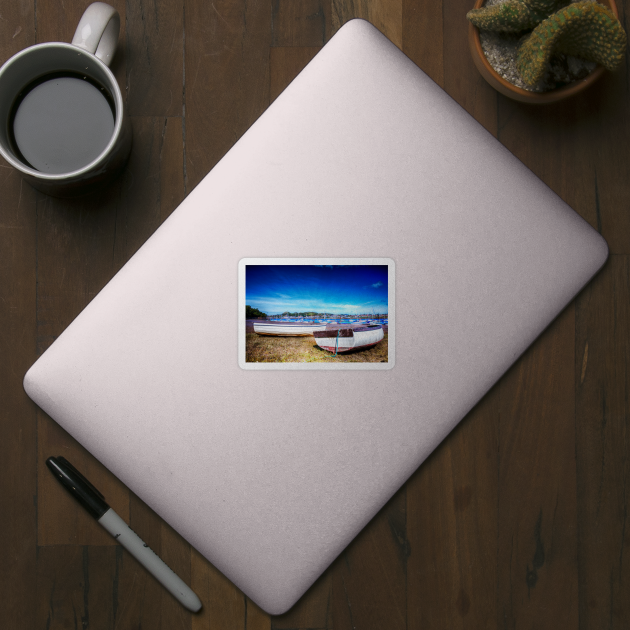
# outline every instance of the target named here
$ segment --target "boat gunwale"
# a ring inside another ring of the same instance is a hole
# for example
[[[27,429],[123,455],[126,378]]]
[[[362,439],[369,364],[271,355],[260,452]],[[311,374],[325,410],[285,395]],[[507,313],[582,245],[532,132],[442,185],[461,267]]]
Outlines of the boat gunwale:
[[[281,327],[289,327],[320,326],[324,326],[327,324],[315,322],[275,322],[255,321],[253,325],[258,326]]]
[[[383,329],[383,325],[368,325],[366,326],[357,326],[355,327],[341,326],[334,328],[326,328],[326,330],[320,331],[316,331],[313,333],[316,338],[333,338],[337,337],[337,331],[339,331],[339,337],[352,337],[357,332],[362,332],[375,331],[379,329]]]

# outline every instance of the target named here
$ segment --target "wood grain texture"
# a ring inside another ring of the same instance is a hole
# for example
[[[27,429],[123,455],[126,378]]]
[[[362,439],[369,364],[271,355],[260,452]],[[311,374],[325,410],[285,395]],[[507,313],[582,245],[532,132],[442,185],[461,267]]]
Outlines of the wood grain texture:
[[[2,64],[13,55],[26,47],[37,43],[36,20],[36,15],[34,3],[28,0],[17,0],[16,2],[8,3],[2,5],[2,20],[0,20],[0,61]]]
[[[247,621],[247,605],[245,595],[195,550],[193,549],[191,567],[191,587],[198,595],[203,603],[203,608],[193,619],[192,630],[245,630]]]
[[[116,192],[117,198],[114,214],[115,226],[110,247],[110,254],[114,271],[118,271],[181,202],[184,196],[182,119],[177,117],[131,117],[135,137],[132,152],[125,172],[119,181],[120,190]]]
[[[388,503],[344,551],[332,566],[332,627],[336,630],[352,630],[356,628],[387,628],[391,630],[404,630],[407,626],[407,609],[406,574],[410,545],[406,531],[406,489],[404,486]]]
[[[403,52],[440,86],[444,88],[444,60],[442,52],[443,48],[443,1],[429,0],[403,0],[402,11],[402,19],[403,27],[402,34]]]
[[[326,0],[272,0],[271,4],[272,10],[272,46],[289,47],[306,47],[321,46],[327,42],[330,37],[331,23],[331,3]]]
[[[573,372],[575,336],[574,307],[570,305],[502,379],[499,429],[497,595],[497,622],[509,628],[576,628],[578,623],[576,458],[575,453],[575,389]]]
[[[5,445],[0,472],[0,590],[0,625],[16,630],[86,628],[126,630],[139,628],[259,630],[481,628],[565,628],[625,630],[630,625],[628,503],[630,291],[629,63],[574,100],[540,108],[511,102],[488,87],[473,66],[467,49],[465,13],[473,2],[412,0],[146,0],[128,3],[112,0],[122,17],[121,40],[112,68],[126,98],[135,135],[132,155],[124,173],[106,192],[72,201],[54,200],[36,192],[0,161],[0,444]],[[33,404],[22,391],[22,374],[136,251],[342,25],[355,16],[371,21],[608,240],[613,255],[601,273],[480,403],[288,613],[271,618],[246,597]],[[199,593],[205,607],[194,616],[180,607],[127,552],[117,545],[55,484],[43,462],[50,454],[65,454],[88,475],[120,514]],[[70,41],[87,2],[42,0],[0,0],[0,62],[36,41]],[[629,0],[619,1],[620,18],[625,24]]]
[[[628,329],[630,318],[630,261],[628,256],[613,255],[600,274],[578,299],[576,305],[576,355],[575,360],[578,515],[579,608],[580,628],[624,628],[630,626],[630,568],[627,560],[630,552],[630,530],[627,521],[630,504],[630,434],[628,427],[630,416],[630,404],[627,393],[630,388],[630,371],[628,365],[630,354],[630,335]]]
[[[544,117],[536,106],[513,102],[501,95],[498,100],[498,128],[500,141],[605,237],[612,253],[628,253],[630,238],[627,212],[620,211],[630,203],[630,182],[627,177],[627,154],[621,155],[621,147],[630,140],[630,126],[623,102],[629,102],[626,84],[622,73],[605,75],[595,88],[565,102],[556,103],[544,108]],[[524,132],[528,134],[527,142],[522,141]]]
[[[621,254],[630,254],[630,214],[627,210],[630,206],[630,179],[628,175],[628,153],[623,149],[630,144],[630,127],[628,102],[630,104],[630,64],[627,60],[618,73],[606,75],[600,80],[596,92],[588,96],[594,99],[594,116],[588,121],[589,137],[588,143],[593,169],[590,174],[591,186],[594,190],[595,200],[588,215],[591,222],[602,234],[607,241],[611,252]],[[630,12],[627,3],[623,3],[621,17],[626,16],[623,23],[627,23]],[[630,31],[626,24],[626,32]]]
[[[471,7],[471,3],[467,0],[443,0],[442,12],[443,16],[443,56],[444,78],[443,88],[452,97],[492,134],[496,137],[497,133],[497,102],[498,94],[485,82],[476,69],[469,53],[467,34],[468,25],[464,16]]]
[[[499,140],[559,195],[596,228],[598,224],[597,213],[595,166],[591,126],[598,117],[596,99],[587,93],[565,103],[554,104],[545,109],[545,116],[541,118],[540,113],[535,106],[515,103],[504,97],[499,98],[498,118]],[[522,142],[525,129],[529,135],[528,142]]]
[[[126,16],[127,39],[129,43],[125,51],[128,113],[132,116],[181,116],[183,107],[183,0],[137,0],[127,3]]]
[[[271,630],[316,629],[327,629],[333,627],[332,595],[333,579],[333,569],[328,569],[308,590],[296,604],[286,614],[271,616]]]
[[[367,20],[377,28],[402,50],[402,36],[403,32],[402,23],[403,0],[332,0],[332,30],[333,34],[344,24],[351,19],[358,18]]]
[[[0,198],[12,203],[0,202],[0,445],[4,446],[0,466],[0,562],[0,618],[13,620],[16,630],[34,627],[33,611],[29,603],[36,570],[37,517],[37,410],[23,392],[22,381],[25,372],[37,357],[35,338],[36,269],[37,265],[34,235],[36,230],[36,195],[4,161],[0,159]]]
[[[96,526],[93,518],[84,510],[79,507],[71,496],[58,482],[45,465],[46,459],[51,456],[64,456],[100,490],[123,519],[129,520],[129,502],[127,488],[57,424],[39,409],[37,426],[38,442],[38,490],[37,494],[38,526],[38,546],[61,545],[116,545],[115,540],[101,527]]]
[[[33,585],[38,595],[35,607],[37,621],[31,628],[45,628],[49,630],[67,630],[71,628],[87,628],[99,630],[107,630],[114,627],[114,618],[117,611],[116,547],[108,547],[73,545],[64,546],[42,547],[38,550],[38,564],[37,580]]]
[[[35,328],[36,279],[37,266],[35,234],[36,228],[36,194],[4,160],[0,158],[0,445],[4,446],[0,463],[0,593],[0,619],[9,621],[15,630],[25,630],[35,627],[35,609],[32,603],[37,567],[37,431],[36,408],[25,395],[22,386],[23,375],[36,357]],[[0,6],[0,64],[23,48],[36,42],[34,7],[31,2],[21,1]]]
[[[322,47],[275,47],[270,49],[270,101],[275,100],[312,59],[319,51]]]
[[[116,619],[118,629],[147,627],[157,630],[190,630],[192,623],[192,614],[187,610],[152,576],[127,552],[120,553],[117,569],[117,579],[121,595],[118,600],[124,608]],[[128,521],[131,527],[146,544],[174,571],[188,584],[190,584],[191,566],[191,555],[190,545],[186,542],[141,501],[133,493],[130,497],[130,515]]]
[[[33,5],[35,9],[34,16],[36,35],[36,43],[52,42],[56,41],[63,42],[71,42],[80,18],[90,2],[56,2],[52,0],[34,0]],[[126,53],[126,34],[125,30],[126,20],[126,4],[124,0],[110,0],[109,4],[119,12],[121,24],[118,44],[114,58],[110,67],[121,87],[122,94],[125,95]]]
[[[493,388],[411,478],[407,484],[407,533],[411,548],[407,566],[408,630],[420,630],[426,628],[484,628],[496,615],[498,494],[498,424],[501,387]]]
[[[185,111],[186,191],[192,190],[207,173],[255,121],[269,104],[269,47],[271,43],[271,13],[269,3],[262,0],[255,0],[244,3],[222,0],[211,3],[194,2],[185,6]]]

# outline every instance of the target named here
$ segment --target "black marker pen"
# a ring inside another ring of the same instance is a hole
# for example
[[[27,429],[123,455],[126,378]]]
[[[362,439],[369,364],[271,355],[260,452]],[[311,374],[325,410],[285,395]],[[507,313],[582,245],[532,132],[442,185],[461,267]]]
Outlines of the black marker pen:
[[[49,457],[46,464],[60,482],[85,509],[160,582],[181,604],[191,611],[196,612],[203,606],[197,596],[129,527],[121,517],[106,503],[102,494],[75,468],[63,457]]]

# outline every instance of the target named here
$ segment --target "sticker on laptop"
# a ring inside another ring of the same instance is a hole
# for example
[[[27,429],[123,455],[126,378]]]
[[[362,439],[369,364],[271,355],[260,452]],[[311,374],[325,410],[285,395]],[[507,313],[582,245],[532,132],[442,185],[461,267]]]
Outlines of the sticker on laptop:
[[[238,270],[239,364],[242,369],[391,369],[394,365],[394,261],[388,258],[309,259],[300,258],[247,258],[240,261]]]

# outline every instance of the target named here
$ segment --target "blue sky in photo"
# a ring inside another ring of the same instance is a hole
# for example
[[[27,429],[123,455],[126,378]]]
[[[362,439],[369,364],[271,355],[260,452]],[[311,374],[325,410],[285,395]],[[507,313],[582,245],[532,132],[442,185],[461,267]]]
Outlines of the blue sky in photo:
[[[337,314],[388,313],[388,265],[246,265],[246,304],[269,315],[285,312],[300,312],[311,311]]]

